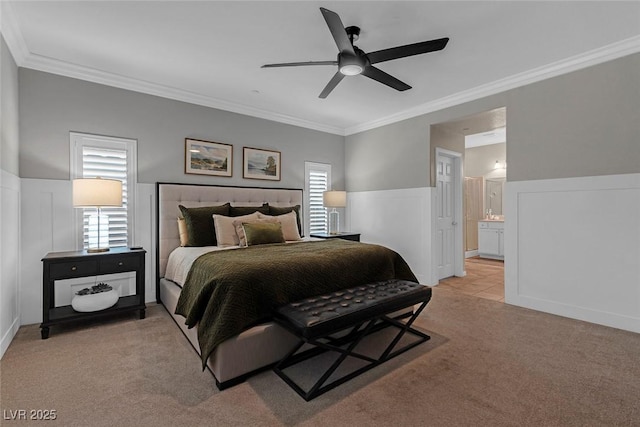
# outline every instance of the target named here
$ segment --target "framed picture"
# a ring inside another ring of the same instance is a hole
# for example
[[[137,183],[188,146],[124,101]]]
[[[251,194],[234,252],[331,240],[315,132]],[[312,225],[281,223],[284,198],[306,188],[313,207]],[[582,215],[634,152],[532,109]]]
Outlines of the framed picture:
[[[281,153],[278,151],[267,150],[247,147],[243,147],[243,178],[251,179],[272,180],[279,181],[281,178]]]
[[[190,174],[197,174],[232,177],[233,153],[233,146],[229,144],[218,143],[186,138],[185,141],[185,173]]]

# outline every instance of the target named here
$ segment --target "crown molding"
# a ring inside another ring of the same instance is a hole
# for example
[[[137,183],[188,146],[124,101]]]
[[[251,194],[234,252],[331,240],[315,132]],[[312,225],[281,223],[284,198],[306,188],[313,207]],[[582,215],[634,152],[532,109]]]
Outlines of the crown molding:
[[[630,38],[549,64],[521,73],[464,91],[385,117],[359,125],[344,129],[345,136],[351,135],[451,107],[547,79],[636,53],[640,52],[640,35]]]
[[[560,75],[636,53],[640,52],[640,35],[630,38],[521,73],[442,98],[384,117],[347,128],[337,127],[257,108],[146,81],[106,72],[30,53],[15,19],[11,4],[0,0],[0,29],[17,65],[23,67],[152,95],[250,116],[328,133],[347,136],[458,105]]]
[[[2,34],[17,65],[20,66],[25,60],[29,54],[29,51],[16,21],[12,6],[10,2],[0,1],[0,31]]]
[[[295,117],[224,100],[172,87],[141,80],[57,60],[39,55],[29,54],[20,66],[36,70],[92,82],[161,97],[255,117],[301,127],[344,136],[344,129]]]
[[[142,80],[136,79],[62,61],[30,52],[19,28],[11,4],[0,0],[0,29],[12,54],[17,66],[69,77],[142,93],[227,111],[314,130],[344,136],[344,129],[339,127],[324,124],[228,101]]]

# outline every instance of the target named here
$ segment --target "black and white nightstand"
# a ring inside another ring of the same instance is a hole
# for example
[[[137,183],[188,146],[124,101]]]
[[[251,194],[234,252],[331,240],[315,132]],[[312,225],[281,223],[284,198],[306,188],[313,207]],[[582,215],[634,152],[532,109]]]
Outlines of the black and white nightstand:
[[[311,237],[326,239],[332,239],[337,238],[359,242],[360,240],[360,233],[341,232],[336,234],[322,233],[318,233],[310,234]]]
[[[145,318],[145,249],[113,248],[108,252],[90,253],[86,251],[56,252],[49,253],[42,259],[43,265],[43,320],[40,326],[42,339],[47,339],[49,335],[49,330],[52,325],[94,318],[117,312],[132,311],[140,310],[140,320]],[[109,308],[93,312],[76,312],[70,305],[56,307],[54,287],[57,280],[103,275],[131,271],[136,273],[136,294],[120,297],[116,304]]]

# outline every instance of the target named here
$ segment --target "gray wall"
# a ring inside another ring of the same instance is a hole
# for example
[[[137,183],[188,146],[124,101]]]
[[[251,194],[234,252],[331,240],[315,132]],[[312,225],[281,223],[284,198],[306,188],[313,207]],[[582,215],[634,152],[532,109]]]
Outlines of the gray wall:
[[[508,181],[607,175],[640,172],[640,53],[630,56],[513,90],[509,93],[507,133],[508,148],[507,153]]]
[[[507,137],[509,148],[507,154],[507,176],[509,181],[592,176],[640,172],[640,54],[635,54],[574,72],[394,124],[352,135],[346,137],[347,191],[360,191],[424,187],[430,185],[430,126],[503,106],[508,107]],[[361,155],[388,146],[402,150],[391,166],[386,156]],[[423,171],[414,170],[417,165],[422,165]],[[393,180],[393,186],[386,185],[386,180]]]
[[[429,158],[428,132],[429,126],[423,117],[418,117],[346,137],[345,154],[345,169],[348,175],[347,186],[347,191],[383,190],[425,186],[429,178],[428,162]],[[407,185],[407,183],[416,183],[421,181],[423,185]]]
[[[19,175],[18,148],[19,150],[18,91],[18,69],[14,60],[3,37],[0,37],[0,67],[1,65],[0,75],[2,80],[0,84],[0,116],[1,122],[0,127],[1,131],[0,140],[0,168],[5,171],[17,176]]]
[[[449,130],[446,127],[437,125],[432,125],[430,128],[430,161],[429,163],[431,172],[430,175],[430,186],[435,187],[436,185],[436,167],[435,163],[436,155],[436,148],[441,148],[461,154],[463,162],[465,155],[465,136]]]
[[[136,139],[138,154],[138,182],[147,183],[162,181],[252,186],[303,188],[304,184],[304,161],[312,161],[332,164],[333,187],[337,189],[344,189],[344,137],[243,115],[139,93],[28,69],[20,69],[20,177],[69,180],[69,132],[74,131]],[[234,146],[233,177],[228,178],[184,174],[184,141],[186,137],[230,144]],[[281,152],[282,178],[280,182],[242,179],[242,150],[243,146],[277,150]]]

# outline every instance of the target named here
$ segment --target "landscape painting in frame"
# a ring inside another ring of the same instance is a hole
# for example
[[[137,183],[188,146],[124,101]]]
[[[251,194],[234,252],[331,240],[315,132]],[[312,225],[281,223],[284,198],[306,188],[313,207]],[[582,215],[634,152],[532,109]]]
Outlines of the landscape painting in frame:
[[[268,150],[247,147],[243,147],[243,177],[250,179],[275,180],[279,181],[281,178],[281,152]]]
[[[190,174],[199,174],[217,176],[232,177],[233,153],[233,146],[229,144],[218,143],[191,139],[185,139],[185,173]]]

